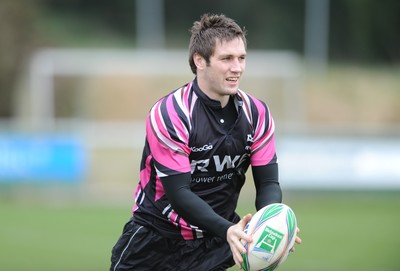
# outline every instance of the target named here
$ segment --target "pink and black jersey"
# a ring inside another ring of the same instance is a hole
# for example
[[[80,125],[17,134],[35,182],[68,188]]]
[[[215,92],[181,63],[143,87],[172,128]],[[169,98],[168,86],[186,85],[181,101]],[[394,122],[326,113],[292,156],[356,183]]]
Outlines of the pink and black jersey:
[[[245,182],[245,173],[250,166],[261,166],[277,163],[276,152],[274,140],[274,123],[269,110],[265,103],[240,90],[231,99],[237,116],[228,129],[224,126],[225,120],[219,113],[221,109],[220,103],[207,97],[199,88],[195,79],[191,82],[160,99],[151,109],[146,121],[146,142],[143,152],[140,175],[140,180],[135,193],[135,204],[133,208],[133,217],[138,223],[151,227],[169,237],[176,238],[190,239],[201,238],[207,234],[194,225],[190,225],[173,210],[165,194],[160,178],[191,172],[191,190],[211,206],[216,213],[230,221],[237,222],[239,218],[235,212],[240,190]]]

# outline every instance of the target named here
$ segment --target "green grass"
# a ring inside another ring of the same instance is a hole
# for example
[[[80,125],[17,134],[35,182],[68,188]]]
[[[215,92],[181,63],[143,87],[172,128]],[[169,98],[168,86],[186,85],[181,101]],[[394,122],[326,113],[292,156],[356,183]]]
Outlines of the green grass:
[[[87,270],[107,270],[112,246],[121,232],[124,221],[128,219],[130,214],[129,208],[110,208],[74,205],[53,207],[40,204],[7,204],[0,205],[0,211],[2,218],[0,229],[0,245],[1,253],[0,260],[3,270],[33,270]]]
[[[286,262],[278,269],[284,271],[332,271],[336,270],[347,271],[369,270],[394,271],[400,267],[400,257],[398,257],[400,238],[396,233],[399,229],[400,221],[400,192],[327,192],[313,191],[307,192],[286,193],[286,202],[295,211],[301,232],[299,236],[304,240],[302,244],[296,246],[296,252],[290,255]],[[231,268],[230,271],[239,270],[238,268]]]
[[[400,238],[397,233],[400,223],[400,192],[289,192],[285,194],[285,202],[291,206],[296,213],[303,243],[297,246],[296,250],[278,270],[314,271],[349,270],[353,271],[364,270],[396,271],[400,266],[400,257],[398,257]],[[54,205],[27,201],[19,202],[8,201],[0,201],[1,224],[0,229],[0,259],[2,270],[34,270],[76,270],[95,271],[108,269],[111,249],[121,232],[123,225],[130,215],[130,206],[104,207],[88,204],[60,204]],[[242,202],[239,213],[252,212],[252,202]],[[239,269],[231,268],[231,271]]]
[[[307,198],[294,200],[291,204],[297,215],[302,238],[304,243],[298,247],[297,252],[290,256],[283,270],[322,270],[326,271],[333,270],[397,270],[400,266],[400,260],[397,255],[400,238],[396,233],[399,229],[400,217],[400,194],[343,193],[329,194],[322,193],[319,197],[308,193]]]

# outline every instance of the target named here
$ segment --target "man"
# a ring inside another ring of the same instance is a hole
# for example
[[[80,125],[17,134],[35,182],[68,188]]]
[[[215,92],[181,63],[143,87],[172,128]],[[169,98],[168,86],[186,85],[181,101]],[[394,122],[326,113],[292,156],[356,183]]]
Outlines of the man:
[[[251,217],[250,213],[241,219],[235,212],[240,191],[244,183],[246,170],[251,164],[256,190],[256,206],[257,210],[270,203],[281,202],[282,195],[278,179],[278,169],[274,138],[274,123],[268,108],[262,101],[258,100],[239,89],[240,80],[245,70],[246,50],[245,32],[231,19],[223,15],[214,15],[206,14],[192,25],[189,51],[189,61],[191,69],[195,76],[193,81],[181,87],[159,100],[150,110],[146,123],[146,138],[141,165],[140,180],[135,193],[135,203],[131,220],[126,224],[122,235],[113,249],[111,270],[225,270],[236,263],[239,267],[242,261],[241,254],[246,251],[240,239],[251,243],[251,237],[242,231]]]

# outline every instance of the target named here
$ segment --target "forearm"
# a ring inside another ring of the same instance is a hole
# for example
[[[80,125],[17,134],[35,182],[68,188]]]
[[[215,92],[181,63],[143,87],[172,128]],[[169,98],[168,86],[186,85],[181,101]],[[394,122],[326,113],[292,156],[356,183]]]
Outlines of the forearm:
[[[258,210],[265,206],[269,204],[278,202],[282,202],[282,192],[279,183],[278,164],[271,164],[271,165],[252,167],[253,175],[254,180],[256,188],[256,209]]]
[[[191,224],[216,235],[226,240],[226,233],[229,227],[234,224],[218,215],[209,205],[198,196],[190,190],[190,182],[191,178],[190,173],[161,178],[162,183],[167,197],[170,202],[173,209],[184,219]]]

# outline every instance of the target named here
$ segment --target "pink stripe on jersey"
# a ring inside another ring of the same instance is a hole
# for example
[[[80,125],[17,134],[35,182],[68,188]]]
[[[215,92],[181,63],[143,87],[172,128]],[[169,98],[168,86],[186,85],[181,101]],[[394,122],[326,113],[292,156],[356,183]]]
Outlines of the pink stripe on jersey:
[[[263,136],[269,136],[268,133],[265,133],[266,115],[266,109],[264,105],[259,101],[255,99],[253,101],[259,113],[258,115],[257,126],[255,129],[254,139],[258,139]]]
[[[165,192],[164,189],[162,185],[162,183],[159,177],[157,175],[156,180],[156,189],[155,200],[153,201],[158,201],[164,194],[165,196]]]
[[[182,90],[183,94],[182,92],[182,101],[183,101],[186,108],[185,113],[186,113],[188,109],[189,111],[189,100],[188,95],[189,97],[190,90],[192,86],[192,82],[188,83],[186,87]]]
[[[272,116],[269,111],[265,104],[260,101],[256,99],[252,99],[258,111],[257,127],[254,127],[255,131],[253,136],[254,142],[252,145],[252,149],[251,164],[254,166],[259,166],[268,164],[274,157],[276,152],[275,142],[274,135],[274,122]],[[268,114],[268,116],[265,115]],[[268,117],[268,119],[265,118]],[[268,125],[268,127],[265,126]]]
[[[197,96],[195,95],[192,96],[192,100],[190,102],[189,99],[190,89],[193,83],[189,83],[187,86],[182,88],[175,92],[174,96],[173,94],[174,101],[176,101],[177,105],[179,108],[183,113],[187,123],[189,125],[188,129],[191,130],[191,122],[190,120],[193,106],[195,99],[193,99]],[[186,131],[187,134],[190,131]],[[185,130],[187,129],[185,126]]]
[[[172,211],[169,215],[168,219],[175,225],[178,226],[178,224],[181,228],[181,233],[182,237],[186,240],[190,240],[194,239],[192,229],[188,223],[182,218],[179,218],[178,220],[178,214],[174,211]]]
[[[175,171],[182,172],[190,172],[190,165],[187,153],[183,150],[184,148],[182,143],[178,143],[170,138],[169,134],[165,127],[161,118],[161,114],[158,109],[160,104],[159,102],[151,112],[150,116],[147,120],[146,130],[147,134],[147,138],[152,154],[153,158],[159,163]]]
[[[189,140],[189,132],[186,128],[182,121],[180,119],[177,112],[174,106],[173,101],[174,95],[173,97],[172,95],[168,97],[166,104],[170,119],[174,126],[174,129],[180,140],[184,142],[188,142]],[[188,156],[190,153],[190,149],[188,145],[189,144],[184,144],[180,143],[179,146]]]
[[[276,152],[275,142],[275,138],[273,135],[268,142],[261,148],[256,151],[251,157],[251,165],[254,166],[261,166],[266,165],[271,162],[271,161],[274,157]]]
[[[194,237],[192,229],[186,221],[182,218],[180,218],[181,232],[182,237],[186,240],[190,240],[194,239]]]
[[[146,187],[148,183],[150,180],[150,174],[151,170],[148,168],[152,157],[150,154],[146,159],[145,162],[145,168],[140,171],[140,177],[141,183],[143,187]]]
[[[254,141],[255,139],[255,144],[253,144],[252,148],[257,149],[261,146],[265,144],[273,134],[274,132],[274,128],[272,116],[265,110],[267,110],[265,106],[259,101],[254,99],[254,103],[259,111],[257,123],[257,127],[255,127],[255,133],[253,137]],[[267,121],[266,116],[267,112],[269,115],[268,114],[268,119]],[[268,125],[268,127],[265,126]]]
[[[252,126],[254,126],[253,124],[252,113],[250,105],[249,96],[247,95],[243,92],[239,90],[238,92],[240,95],[243,101],[243,106],[245,115],[247,118],[249,122]]]
[[[173,224],[177,226],[178,225],[179,225],[177,220],[178,216],[176,212],[174,211],[172,211],[169,215],[169,217],[168,217],[171,222],[173,222]]]
[[[158,130],[155,133],[155,135],[159,137],[161,140],[162,136],[164,137],[168,137],[168,131],[167,131],[163,121],[162,118],[162,113],[160,112],[161,102],[160,102],[156,104],[154,110],[152,110],[151,115],[151,121],[153,128],[157,127]]]

